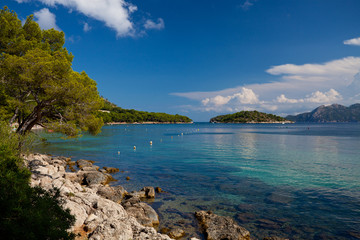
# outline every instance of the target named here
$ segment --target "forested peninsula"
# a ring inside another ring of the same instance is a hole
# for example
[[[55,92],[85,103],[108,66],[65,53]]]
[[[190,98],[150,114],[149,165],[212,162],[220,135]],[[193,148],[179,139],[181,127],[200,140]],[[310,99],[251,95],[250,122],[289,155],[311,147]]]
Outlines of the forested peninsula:
[[[233,114],[221,115],[215,117],[210,119],[211,124],[212,123],[290,123],[292,122],[282,117],[271,114],[264,113],[256,111],[242,111]]]
[[[160,113],[141,111],[124,109],[115,105],[108,100],[104,99],[104,106],[98,111],[97,115],[103,119],[104,123],[108,124],[115,123],[191,123],[192,121],[191,119],[185,116],[179,115],[177,114],[173,115],[165,113]]]

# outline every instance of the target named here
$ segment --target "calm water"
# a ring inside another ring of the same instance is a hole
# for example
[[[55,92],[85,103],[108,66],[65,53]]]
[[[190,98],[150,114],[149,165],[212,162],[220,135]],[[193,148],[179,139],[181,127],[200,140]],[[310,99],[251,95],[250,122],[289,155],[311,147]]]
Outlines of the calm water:
[[[50,145],[39,145],[36,150],[40,152],[68,156],[72,156],[74,160],[81,158],[95,160],[99,166],[113,166],[125,172],[114,175],[119,181],[115,184],[122,184],[128,191],[139,190],[144,186],[158,186],[169,193],[159,194],[152,206],[160,213],[161,221],[160,228],[178,226],[198,237],[193,212],[197,210],[211,210],[221,215],[231,216],[241,225],[250,230],[253,237],[261,239],[266,236],[280,236],[292,239],[360,239],[360,124],[294,124],[290,125],[264,124],[218,124],[199,123],[188,125],[128,125],[106,126],[98,137],[88,136],[75,140],[63,140],[49,136]],[[131,181],[124,180],[128,175]]]

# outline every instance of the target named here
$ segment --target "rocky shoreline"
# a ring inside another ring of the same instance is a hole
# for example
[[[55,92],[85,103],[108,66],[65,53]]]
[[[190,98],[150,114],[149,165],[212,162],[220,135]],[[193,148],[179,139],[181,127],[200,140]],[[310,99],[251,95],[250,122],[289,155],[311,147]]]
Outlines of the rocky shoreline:
[[[102,239],[139,240],[151,239],[156,240],[185,239],[197,240],[197,238],[188,235],[180,228],[170,229],[164,234],[159,233],[155,228],[159,225],[159,217],[155,210],[143,200],[155,198],[156,192],[161,193],[162,189],[151,187],[143,187],[140,191],[128,193],[122,186],[109,186],[110,182],[116,180],[112,178],[111,174],[119,170],[115,168],[105,167],[102,169],[95,165],[93,161],[81,160],[74,162],[69,158],[38,154],[32,154],[24,156],[25,164],[32,172],[31,181],[31,187],[39,186],[47,190],[54,188],[59,188],[61,197],[65,200],[64,208],[69,208],[72,214],[76,216],[76,221],[71,230],[77,235],[76,239],[83,239],[98,240]],[[199,223],[199,227],[204,235],[205,239],[219,240],[223,239],[250,240],[250,233],[244,228],[238,225],[230,218],[216,215],[209,211],[199,211],[194,214]],[[280,238],[265,238],[268,239],[280,240]]]

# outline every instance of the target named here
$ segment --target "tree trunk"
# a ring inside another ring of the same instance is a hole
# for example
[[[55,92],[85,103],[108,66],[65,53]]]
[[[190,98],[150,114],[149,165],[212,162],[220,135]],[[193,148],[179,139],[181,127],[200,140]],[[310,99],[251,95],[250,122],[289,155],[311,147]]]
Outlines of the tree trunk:
[[[32,113],[20,124],[17,130],[17,133],[21,135],[24,135],[31,130],[33,126],[41,120],[42,107],[41,105],[37,105],[34,109]]]
[[[11,126],[12,123],[13,125],[14,120],[15,122],[16,117],[18,117],[19,108],[17,107],[15,110],[15,112],[13,116],[10,120],[9,122]]]

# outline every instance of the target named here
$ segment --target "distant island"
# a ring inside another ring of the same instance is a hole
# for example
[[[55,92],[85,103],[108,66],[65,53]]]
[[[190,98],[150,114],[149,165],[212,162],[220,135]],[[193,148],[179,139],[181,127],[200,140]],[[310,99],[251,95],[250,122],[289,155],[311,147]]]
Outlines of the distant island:
[[[329,106],[323,105],[317,108],[310,112],[300,114],[293,116],[290,115],[285,118],[289,120],[296,122],[313,122],[317,123],[332,122],[360,122],[360,104],[358,103],[352,105],[348,107],[337,104],[333,104]]]
[[[292,123],[291,121],[286,119],[282,117],[271,114],[264,113],[256,111],[242,111],[233,114],[221,115],[215,117],[210,119],[211,124],[212,123]]]
[[[98,116],[102,118],[105,124],[126,123],[192,123],[192,120],[188,117],[176,114],[174,115],[164,113],[160,113],[140,111],[134,110],[124,109],[116,105],[105,99],[104,100],[104,105],[102,109],[97,112]]]

